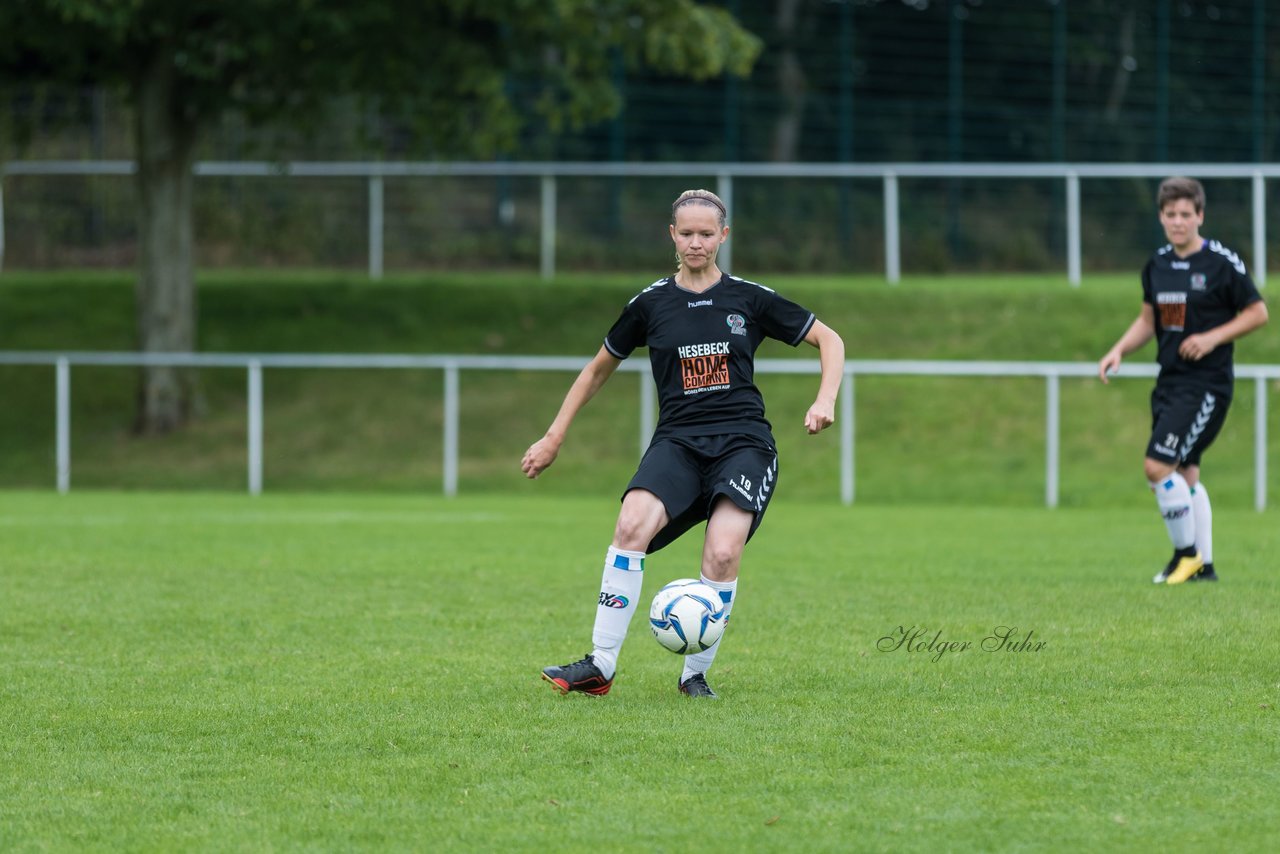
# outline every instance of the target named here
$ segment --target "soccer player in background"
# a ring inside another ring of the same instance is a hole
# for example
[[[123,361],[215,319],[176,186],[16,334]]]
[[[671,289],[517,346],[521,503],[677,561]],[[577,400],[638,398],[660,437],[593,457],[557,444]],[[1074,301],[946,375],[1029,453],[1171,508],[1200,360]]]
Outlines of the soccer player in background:
[[[1223,425],[1233,392],[1233,341],[1268,322],[1268,310],[1238,255],[1217,241],[1202,238],[1199,231],[1204,219],[1205,193],[1199,181],[1184,177],[1169,177],[1160,184],[1157,196],[1159,218],[1169,243],[1155,252],[1142,271],[1143,303],[1139,316],[1099,362],[1099,377],[1105,384],[1124,358],[1156,336],[1160,371],[1151,397],[1152,427],[1143,467],[1174,548],[1172,560],[1152,579],[1156,583],[1178,584],[1188,581],[1217,581],[1213,557],[1211,505],[1208,492],[1200,478],[1201,458]]]
[[[833,424],[835,400],[843,376],[844,346],[841,337],[805,309],[765,287],[725,273],[717,265],[717,251],[729,235],[726,206],[713,192],[689,189],[674,201],[669,232],[676,249],[678,272],[657,281],[632,298],[604,339],[602,347],[573,383],[546,434],[524,453],[522,471],[534,479],[554,462],[574,417],[636,348],[647,345],[661,410],[652,440],[623,496],[613,539],[607,551],[592,638],[593,651],[577,662],[544,668],[543,677],[562,693],[607,694],[613,684],[618,654],[640,597],[645,556],[666,546],[697,524],[706,521],[700,579],[721,594],[726,622],[735,601],[741,553],[764,516],[778,481],[777,453],[761,394],[753,380],[755,351],[767,336],[795,346],[803,341],[819,349],[821,376],[818,392],[802,423],[810,435]],[[705,676],[719,648],[719,642],[706,651],[685,656],[678,690],[689,696],[715,698]]]

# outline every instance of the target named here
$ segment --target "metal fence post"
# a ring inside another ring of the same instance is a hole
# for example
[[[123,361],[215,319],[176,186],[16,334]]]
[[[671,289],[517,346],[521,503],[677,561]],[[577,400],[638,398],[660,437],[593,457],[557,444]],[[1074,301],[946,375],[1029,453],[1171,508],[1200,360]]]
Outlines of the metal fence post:
[[[1046,376],[1046,473],[1045,502],[1047,507],[1054,508],[1058,507],[1059,492],[1060,388],[1060,378],[1058,374],[1052,373]]]
[[[247,433],[248,490],[251,495],[259,495],[262,490],[263,450],[263,405],[262,366],[259,360],[249,360],[247,374]]]
[[[540,247],[540,272],[542,280],[550,280],[555,272],[557,193],[555,174],[542,175],[541,184],[541,224]]]
[[[58,493],[66,494],[70,488],[70,366],[67,357],[59,357],[56,362],[56,388],[55,393],[56,405],[56,481]]]
[[[883,175],[883,194],[886,279],[890,285],[899,283],[901,274],[900,265],[899,207],[897,175],[890,170]]]
[[[3,177],[0,175],[0,271],[3,271],[5,252],[4,205],[4,186]]]
[[[725,205],[727,217],[731,217],[733,209],[733,176],[728,172],[722,172],[718,175],[717,184],[717,193]],[[733,268],[732,263],[733,240],[729,240],[721,245],[717,255],[717,264],[721,270],[731,273]]]
[[[1261,171],[1254,171],[1252,178],[1252,205],[1253,279],[1260,288],[1265,286],[1266,274],[1266,211],[1265,180]]]
[[[459,366],[455,363],[448,363],[444,369],[444,470],[443,475],[444,483],[443,490],[446,497],[456,496],[458,487],[459,421]]]
[[[1066,213],[1068,272],[1069,283],[1074,287],[1079,287],[1082,278],[1081,259],[1081,220],[1079,175],[1071,170],[1066,177],[1066,197],[1067,209]]]
[[[846,505],[852,505],[855,498],[855,466],[854,448],[855,427],[854,422],[855,404],[854,400],[855,386],[853,372],[846,370],[844,374],[845,392],[840,399],[840,440],[841,500]]]
[[[1260,512],[1267,507],[1267,377],[1258,375],[1255,379],[1255,509]]]
[[[368,276],[374,280],[381,279],[383,274],[384,195],[383,177],[379,175],[371,175],[368,180],[368,202],[369,208],[368,231]]]
[[[640,382],[639,390],[640,398],[640,422],[639,451],[642,458],[647,450],[655,428],[656,392],[648,373],[640,370],[637,374]]]

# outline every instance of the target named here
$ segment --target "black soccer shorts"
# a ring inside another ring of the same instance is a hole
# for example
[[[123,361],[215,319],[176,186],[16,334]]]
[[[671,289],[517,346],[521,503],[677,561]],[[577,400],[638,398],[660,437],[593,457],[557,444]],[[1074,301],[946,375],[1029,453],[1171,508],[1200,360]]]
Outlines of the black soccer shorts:
[[[1157,384],[1151,395],[1152,431],[1146,453],[1147,457],[1178,465],[1199,465],[1202,453],[1212,444],[1222,427],[1231,401],[1230,395],[1216,391],[1184,386],[1162,386]]]
[[[624,493],[639,488],[652,492],[662,501],[671,521],[657,533],[646,549],[647,553],[657,552],[696,525],[707,520],[718,497],[723,495],[739,507],[754,514],[748,540],[759,527],[776,487],[778,470],[776,450],[758,439],[743,434],[700,437],[676,437],[657,440],[650,445]]]

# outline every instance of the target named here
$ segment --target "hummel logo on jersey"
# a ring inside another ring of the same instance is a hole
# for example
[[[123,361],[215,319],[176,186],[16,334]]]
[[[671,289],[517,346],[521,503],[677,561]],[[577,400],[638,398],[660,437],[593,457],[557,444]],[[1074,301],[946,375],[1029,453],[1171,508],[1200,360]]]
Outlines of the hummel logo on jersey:
[[[1186,458],[1207,426],[1215,408],[1216,398],[1212,393],[1206,393],[1196,417],[1187,436],[1182,453],[1182,457]]]
[[[615,609],[624,609],[628,606],[629,601],[626,597],[601,591],[599,595],[599,605]]]
[[[706,300],[694,301],[688,301],[688,308],[693,308],[713,305],[713,299],[704,299]]]
[[[738,479],[730,481],[730,486],[749,500],[754,500],[750,492],[752,484],[750,480],[744,475],[739,475]]]
[[[1174,261],[1170,263],[1172,269],[1181,270],[1190,270],[1190,263],[1187,261]]]
[[[1210,250],[1226,258],[1228,262],[1232,264],[1236,271],[1243,275],[1247,272],[1244,264],[1237,254],[1224,246],[1218,240],[1210,240],[1208,244]]]

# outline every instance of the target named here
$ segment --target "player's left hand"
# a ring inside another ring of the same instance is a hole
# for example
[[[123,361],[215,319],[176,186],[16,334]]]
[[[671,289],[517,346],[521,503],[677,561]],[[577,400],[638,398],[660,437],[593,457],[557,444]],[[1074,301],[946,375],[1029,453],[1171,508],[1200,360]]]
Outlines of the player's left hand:
[[[547,468],[553,463],[558,455],[559,443],[548,436],[544,437],[533,444],[525,453],[522,459],[521,466],[523,473],[530,479],[535,479]]]
[[[806,414],[804,422],[804,426],[810,435],[816,434],[828,427],[834,422],[834,403],[822,401],[815,401]]]
[[[1190,361],[1198,361],[1216,349],[1216,343],[1208,332],[1187,336],[1180,345],[1178,352],[1181,357]]]

